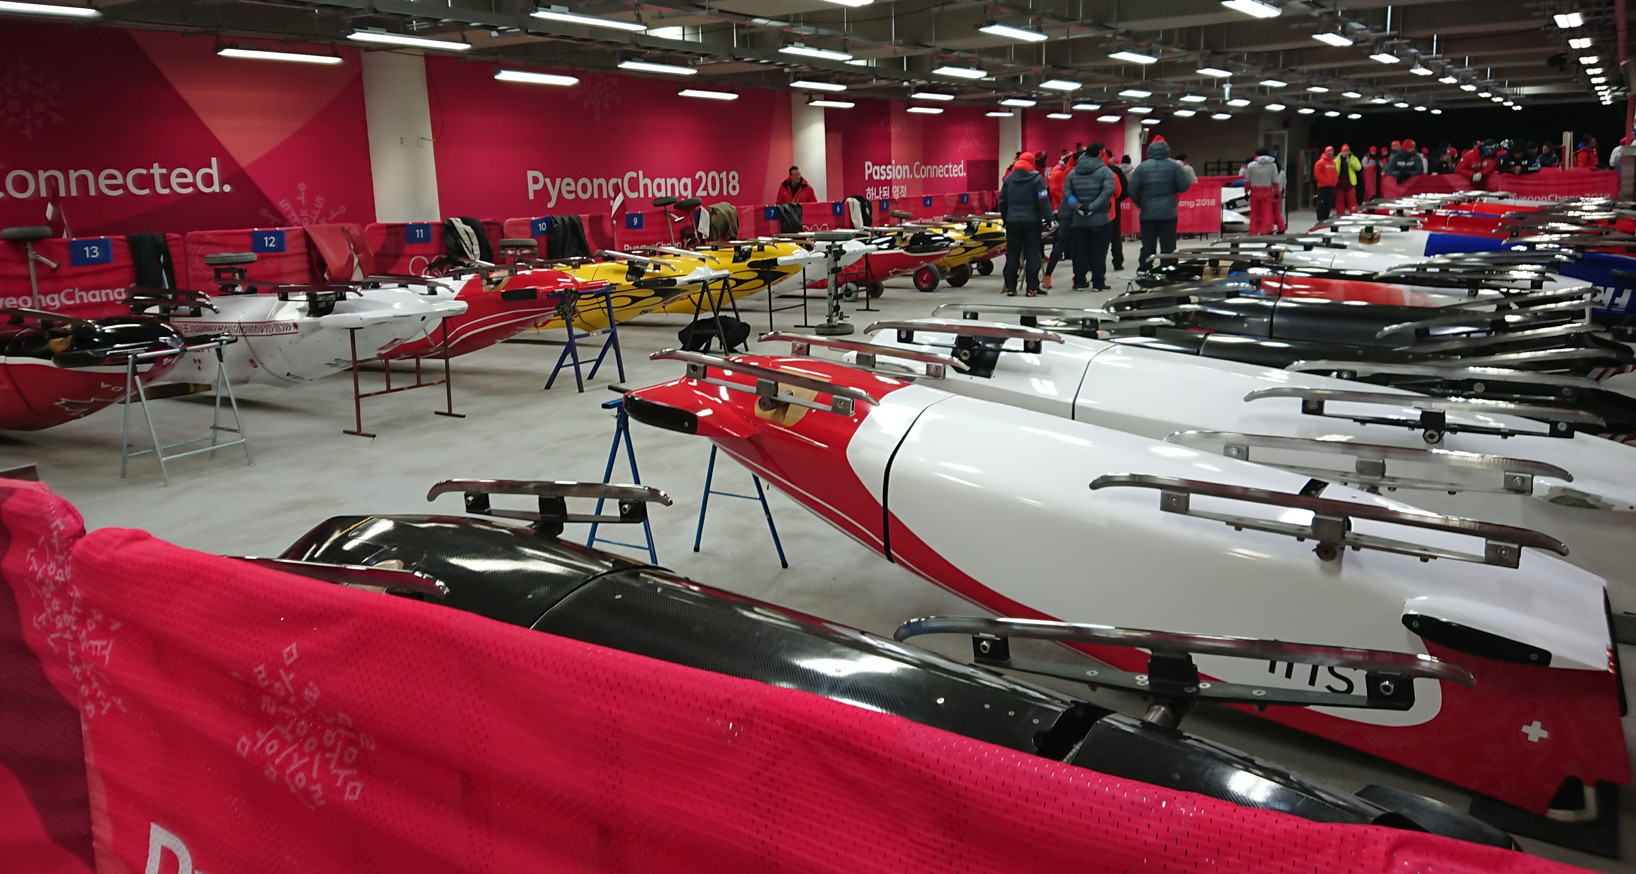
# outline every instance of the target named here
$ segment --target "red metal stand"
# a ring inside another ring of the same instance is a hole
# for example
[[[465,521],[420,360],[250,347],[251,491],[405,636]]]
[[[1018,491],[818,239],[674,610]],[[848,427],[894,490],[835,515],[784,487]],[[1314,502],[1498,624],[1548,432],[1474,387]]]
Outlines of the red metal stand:
[[[443,378],[426,382],[423,376],[422,356],[414,358],[414,381],[411,385],[392,386],[392,359],[375,359],[383,364],[385,388],[367,392],[361,390],[359,371],[361,362],[358,357],[356,342],[357,327],[348,330],[351,358],[351,373],[354,393],[355,429],[343,429],[344,434],[373,438],[378,435],[363,430],[362,399],[441,385],[445,387],[445,409],[434,411],[436,415],[459,418],[464,418],[465,414],[453,412],[452,403],[452,374],[449,357],[446,353],[443,358]],[[441,347],[446,351],[449,347],[447,319],[441,321]]]

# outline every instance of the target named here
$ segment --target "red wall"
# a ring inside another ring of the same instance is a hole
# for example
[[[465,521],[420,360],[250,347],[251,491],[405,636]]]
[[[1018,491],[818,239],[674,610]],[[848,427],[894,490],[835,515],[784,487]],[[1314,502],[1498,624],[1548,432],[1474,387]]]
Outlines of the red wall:
[[[855,109],[827,111],[825,122],[829,156],[828,175],[830,198],[858,195],[874,200],[987,189],[997,185],[997,121],[984,116],[980,107],[947,107],[941,115],[908,114],[904,101],[858,101]]]

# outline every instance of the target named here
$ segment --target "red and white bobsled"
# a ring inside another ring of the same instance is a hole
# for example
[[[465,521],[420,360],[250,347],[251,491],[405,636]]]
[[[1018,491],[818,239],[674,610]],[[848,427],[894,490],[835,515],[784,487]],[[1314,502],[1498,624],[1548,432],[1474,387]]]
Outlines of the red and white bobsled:
[[[1322,707],[1267,716],[1541,813],[1565,783],[1629,782],[1617,673],[1602,580],[1550,554],[1562,545],[1536,532],[1442,517],[1354,489],[1330,488],[1318,499],[1302,493],[1305,476],[1053,416],[970,398],[832,362],[793,357],[745,356],[731,361],[664,351],[655,357],[688,361],[687,377],[628,393],[625,407],[639,422],[703,436],[844,533],[921,576],[1002,615],[1112,624],[1127,627],[1311,641],[1435,656],[1460,664],[1477,676],[1475,689],[1415,682],[1413,706],[1393,714]],[[1366,677],[1294,664],[1251,668],[1201,657],[1199,669],[1224,682],[1282,682],[1298,688],[1379,695]],[[1141,669],[1131,655],[1083,645],[1083,650],[1119,668]],[[1526,551],[1517,569],[1483,564]],[[1461,531],[1484,541],[1473,555]]]
[[[396,360],[419,358],[453,358],[494,345],[559,315],[568,295],[600,290],[606,282],[582,281],[561,270],[546,268],[513,269],[500,268],[457,277],[377,276],[363,282],[359,288],[390,289],[418,293],[440,303],[457,302],[465,304],[464,312],[452,315],[417,338],[383,350],[379,357]]]
[[[0,430],[37,431],[83,417],[124,398],[128,364],[135,355],[137,379],[148,383],[165,376],[183,356],[184,338],[174,330],[156,319],[133,317],[81,319],[35,310],[0,310]]]

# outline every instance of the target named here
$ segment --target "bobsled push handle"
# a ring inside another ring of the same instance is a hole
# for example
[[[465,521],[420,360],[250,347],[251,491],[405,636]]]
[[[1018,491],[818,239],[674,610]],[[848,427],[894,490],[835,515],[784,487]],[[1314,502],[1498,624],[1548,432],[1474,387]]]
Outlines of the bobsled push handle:
[[[672,500],[661,490],[647,486],[566,481],[532,481],[458,479],[439,482],[429,490],[427,501],[451,492],[464,494],[466,511],[471,514],[523,520],[534,523],[536,532],[552,537],[560,536],[564,523],[633,523],[646,521],[648,503],[672,504]],[[566,499],[570,497],[617,501],[619,515],[577,514],[567,512]],[[538,509],[533,512],[493,508],[490,499],[491,495],[520,495],[538,497]]]
[[[1514,430],[1504,426],[1459,423],[1449,424],[1447,413],[1466,413],[1478,415],[1504,414],[1539,420],[1548,425],[1547,435],[1554,437],[1572,437],[1577,426],[1603,427],[1606,423],[1598,416],[1580,409],[1484,399],[1435,397],[1337,389],[1296,387],[1287,386],[1255,390],[1245,395],[1245,402],[1278,398],[1293,398],[1299,400],[1303,414],[1351,419],[1366,424],[1383,424],[1422,430],[1424,439],[1431,444],[1441,443],[1445,432],[1489,433],[1509,436],[1540,433]],[[1353,413],[1326,413],[1326,405],[1331,402],[1394,407],[1408,407],[1420,413],[1418,419],[1390,416],[1369,416]]]
[[[1199,449],[1219,448],[1223,456],[1272,466],[1327,481],[1387,488],[1418,488],[1455,491],[1472,491],[1532,494],[1535,476],[1546,476],[1572,482],[1572,474],[1556,465],[1525,459],[1434,448],[1421,448],[1292,437],[1198,430],[1176,432],[1165,438],[1167,442]],[[1387,465],[1395,461],[1432,465],[1442,468],[1499,473],[1499,482],[1490,484],[1468,484],[1452,479],[1392,476]],[[1291,463],[1252,455],[1254,448],[1329,454],[1354,459],[1354,471]]]
[[[649,360],[674,360],[686,363],[688,378],[733,390],[754,393],[768,403],[786,403],[851,416],[855,401],[878,406],[879,400],[860,389],[839,385],[819,377],[690,351],[668,349],[653,353]],[[754,386],[709,377],[710,367],[755,377]],[[832,401],[827,404],[778,390],[781,384],[831,395]]]
[[[1153,475],[1121,474],[1100,476],[1089,484],[1092,490],[1111,488],[1143,488],[1161,491],[1160,506],[1162,511],[1218,521],[1238,529],[1250,529],[1318,542],[1314,552],[1324,561],[1338,561],[1346,548],[1369,549],[1412,556],[1424,560],[1440,558],[1518,568],[1522,547],[1532,547],[1567,556],[1569,547],[1553,537],[1528,529],[1447,515],[1403,511],[1372,505],[1233,485]],[[1351,525],[1354,518],[1482,538],[1486,549],[1480,555],[1354,532]],[[1194,496],[1261,504],[1312,512],[1312,522],[1305,524],[1201,511],[1190,506]]]
[[[96,331],[100,331],[100,326],[94,321],[66,315],[49,311],[20,307],[0,309],[0,317],[8,317],[20,320],[28,320]]]
[[[208,294],[197,291],[167,288],[134,287],[129,290],[126,302],[135,313],[151,307],[157,307],[162,314],[168,314],[178,309],[209,310],[213,312],[219,312]]]
[[[1432,378],[1446,380],[1514,384],[1565,389],[1597,389],[1600,385],[1595,380],[1582,376],[1456,364],[1408,363],[1387,363],[1320,359],[1296,361],[1287,366],[1286,371],[1343,374],[1343,378],[1389,375]]]
[[[865,329],[866,333],[888,330],[896,331],[899,342],[912,343],[916,332],[953,335],[962,338],[975,339],[982,338],[1006,340],[1019,339],[1023,341],[1025,352],[1040,353],[1044,341],[1061,344],[1066,342],[1060,334],[1035,327],[968,324],[957,322],[917,320],[885,320],[872,323]]]
[[[858,365],[869,370],[879,370],[878,359],[884,357],[927,364],[924,376],[934,379],[946,378],[948,368],[964,371],[970,367],[956,358],[918,350],[906,349],[839,337],[808,335],[776,331],[759,336],[758,342],[790,342],[793,356],[809,356],[813,346],[855,352]],[[895,376],[911,376],[915,374],[886,371]]]
[[[447,585],[424,573],[403,569],[351,564],[343,564],[279,558],[244,556],[237,560],[331,583],[353,586],[379,588],[389,591],[404,591],[440,598],[446,597],[449,592]]]
[[[937,317],[947,311],[956,311],[962,319],[976,319],[985,313],[996,313],[1014,316],[1024,319],[1050,317],[1099,323],[1112,318],[1110,314],[1100,308],[1082,308],[1061,306],[972,302],[943,304],[933,309],[932,316]],[[1024,326],[1035,326],[1027,321],[1023,321]]]

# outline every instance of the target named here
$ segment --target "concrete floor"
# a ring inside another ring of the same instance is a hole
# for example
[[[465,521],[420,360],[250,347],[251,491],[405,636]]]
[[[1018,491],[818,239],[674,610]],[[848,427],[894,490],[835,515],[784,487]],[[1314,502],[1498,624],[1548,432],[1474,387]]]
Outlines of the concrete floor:
[[[448,495],[432,506],[424,499],[430,484],[453,477],[601,480],[613,431],[613,415],[599,406],[615,396],[605,388],[616,381],[611,365],[580,395],[568,378],[547,392],[540,389],[561,347],[508,343],[455,360],[455,405],[463,420],[432,415],[443,403],[440,389],[411,392],[365,401],[365,424],[376,440],[344,435],[351,422],[350,382],[343,374],[295,390],[248,386],[238,392],[256,461],[247,467],[238,449],[172,463],[172,485],[164,488],[153,458],[136,459],[127,481],[119,480],[120,414],[118,407],[45,432],[0,434],[0,468],[35,462],[45,482],[80,508],[89,527],[140,527],[179,545],[222,554],[274,555],[329,514],[459,512],[459,499]],[[643,482],[667,490],[676,506],[655,508],[653,524],[660,563],[701,581],[887,635],[903,619],[937,613],[974,613],[969,605],[863,549],[774,491],[769,498],[792,567],[780,569],[759,508],[749,501],[713,501],[701,552],[691,550],[709,447],[703,440],[635,425],[633,434]],[[1418,791],[1461,805],[1468,797],[1462,790],[1331,743],[1225,709],[1206,708],[1187,719],[1187,729],[1351,790],[1373,781]],[[891,281],[874,314],[849,304],[850,321],[862,328],[875,318],[921,317],[941,303],[997,299],[1001,283],[998,274],[919,295],[905,278]],[[642,386],[681,375],[679,364],[646,360],[649,351],[674,346],[685,316],[646,317],[621,329],[628,386]],[[1603,871],[1636,871],[1636,823],[1629,788],[1622,792],[1621,861],[1604,859],[1526,840],[1529,852]],[[209,419],[206,395],[154,403],[166,439],[193,436]],[[1058,267],[1059,288],[1041,302],[1095,305],[1109,295],[1068,292],[1068,270]],[[717,487],[749,491],[749,474],[725,458],[717,471]],[[777,329],[791,329],[803,321],[799,299],[785,298],[772,318]],[[757,334],[768,328],[767,300],[748,300],[745,315]],[[1101,693],[1097,700],[1129,710],[1140,708],[1135,698]],[[965,658],[965,641],[931,639],[945,653]],[[617,540],[641,539],[639,529],[615,530]],[[821,319],[822,300],[811,299],[811,320]],[[1126,243],[1128,266],[1134,267],[1136,246]],[[1636,664],[1636,648],[1623,651],[1626,664]],[[1636,719],[1626,719],[1627,738],[1636,734]],[[1129,270],[1114,276],[1117,289],[1131,276]],[[770,344],[755,351],[783,352],[787,347]],[[622,466],[613,478],[629,481]]]

